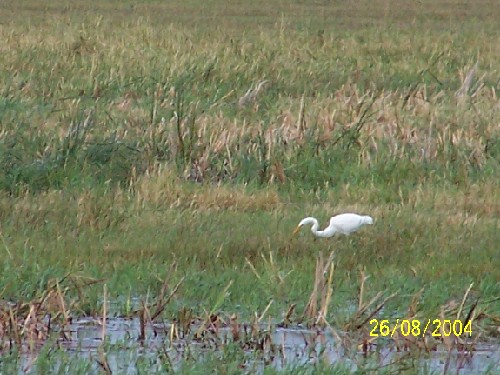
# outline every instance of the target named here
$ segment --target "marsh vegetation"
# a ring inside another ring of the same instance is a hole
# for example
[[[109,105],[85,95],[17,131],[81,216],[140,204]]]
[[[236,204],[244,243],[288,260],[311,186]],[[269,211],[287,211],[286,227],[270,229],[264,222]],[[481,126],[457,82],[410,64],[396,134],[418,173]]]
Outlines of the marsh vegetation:
[[[175,323],[185,333],[191,321],[207,331],[215,321],[230,328],[232,321],[328,329],[349,334],[349,345],[369,350],[369,318],[391,319],[399,317],[473,319],[473,338],[439,342],[448,351],[484,342],[499,346],[500,293],[500,69],[499,8],[494,1],[482,1],[466,9],[459,2],[399,3],[383,0],[343,4],[293,1],[253,2],[125,2],[110,0],[76,5],[57,0],[48,5],[27,1],[6,3],[0,17],[0,218],[1,222],[0,333],[0,369],[19,365],[19,353],[28,350],[39,354],[38,365],[64,372],[64,359],[50,363],[53,334],[61,338],[72,319],[114,317],[140,319],[143,328],[160,320]],[[292,231],[304,215],[327,219],[343,211],[371,215],[375,223],[352,236],[313,241],[309,232],[293,238]],[[228,362],[206,361],[220,371],[245,371],[240,351],[249,349],[232,335]],[[431,350],[418,340],[401,343],[395,338],[386,345],[402,345],[416,355]],[[390,364],[379,371],[392,371]]]

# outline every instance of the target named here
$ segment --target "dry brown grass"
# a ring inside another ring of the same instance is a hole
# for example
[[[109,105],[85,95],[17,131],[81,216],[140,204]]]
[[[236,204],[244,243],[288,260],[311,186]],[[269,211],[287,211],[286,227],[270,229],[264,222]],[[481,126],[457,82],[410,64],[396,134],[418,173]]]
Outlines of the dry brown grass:
[[[140,211],[140,207],[155,207],[181,209],[206,210],[217,210],[246,211],[272,211],[282,206],[281,200],[278,194],[274,189],[256,190],[249,190],[243,186],[233,186],[208,184],[200,186],[187,184],[169,169],[159,167],[154,171],[139,178],[134,188],[136,190],[135,199],[136,206]]]

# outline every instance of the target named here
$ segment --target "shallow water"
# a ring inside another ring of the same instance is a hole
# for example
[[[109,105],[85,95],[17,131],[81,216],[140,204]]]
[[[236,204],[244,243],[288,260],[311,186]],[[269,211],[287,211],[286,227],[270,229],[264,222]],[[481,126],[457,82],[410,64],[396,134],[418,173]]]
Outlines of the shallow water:
[[[82,359],[91,359],[96,366],[99,350],[104,348],[108,365],[113,372],[133,374],[137,372],[135,365],[140,359],[143,367],[146,362],[149,372],[165,371],[165,357],[170,367],[179,368],[189,361],[201,361],[212,355],[221,354],[225,347],[237,337],[237,341],[244,349],[246,356],[241,367],[248,369],[253,373],[262,373],[266,365],[279,369],[289,366],[301,366],[321,362],[325,364],[341,364],[353,370],[394,366],[394,369],[411,367],[425,369],[425,373],[429,372],[442,373],[447,362],[447,373],[471,374],[496,373],[500,367],[500,343],[488,343],[476,344],[471,352],[454,350],[450,353],[443,347],[430,352],[416,355],[410,351],[398,351],[383,347],[373,346],[364,351],[346,349],[340,342],[340,336],[335,335],[329,330],[311,330],[300,327],[284,328],[260,325],[252,334],[251,326],[239,324],[237,332],[228,325],[204,330],[201,338],[194,339],[194,333],[200,326],[200,322],[194,323],[189,335],[176,334],[176,325],[169,323],[144,324],[144,337],[140,337],[141,328],[140,319],[109,318],[106,322],[105,332],[101,321],[90,318],[73,321],[65,330],[66,338],[58,340],[59,346],[68,353]],[[106,339],[103,345],[103,332]]]

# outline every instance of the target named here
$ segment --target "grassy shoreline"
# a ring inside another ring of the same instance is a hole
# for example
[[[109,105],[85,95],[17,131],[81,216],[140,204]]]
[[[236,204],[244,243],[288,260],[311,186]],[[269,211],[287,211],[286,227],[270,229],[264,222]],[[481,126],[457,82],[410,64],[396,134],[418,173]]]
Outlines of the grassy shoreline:
[[[317,278],[318,260],[335,252],[333,278],[323,290],[332,289],[326,320],[335,327],[346,327],[354,320],[353,306],[359,306],[362,275],[369,276],[363,285],[365,302],[378,295],[396,295],[386,303],[383,313],[402,317],[414,308],[419,319],[436,318],[444,311],[456,311],[466,293],[465,311],[474,311],[482,335],[494,339],[500,310],[500,235],[500,140],[498,7],[491,1],[465,9],[458,3],[436,2],[428,7],[408,3],[395,8],[394,2],[380,0],[362,5],[308,4],[298,2],[254,3],[126,3],[111,1],[71,5],[61,0],[47,6],[26,2],[8,4],[0,20],[0,65],[4,67],[0,81],[0,183],[1,255],[0,302],[30,303],[61,288],[64,302],[74,316],[101,315],[104,283],[113,302],[112,314],[133,316],[132,301],[150,301],[182,282],[160,317],[171,320],[185,308],[200,316],[207,310],[251,319],[257,311],[278,320],[296,303],[291,322],[313,322],[315,317],[306,315]],[[373,216],[376,224],[348,238],[312,241],[309,231],[292,238],[292,230],[303,216],[315,216],[323,223],[334,214],[350,211]]]

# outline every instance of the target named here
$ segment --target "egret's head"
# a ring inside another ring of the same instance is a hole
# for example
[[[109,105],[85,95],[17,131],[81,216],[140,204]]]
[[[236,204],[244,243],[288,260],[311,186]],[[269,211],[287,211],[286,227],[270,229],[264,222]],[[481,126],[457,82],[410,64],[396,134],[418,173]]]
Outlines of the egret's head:
[[[307,217],[300,221],[300,222],[295,229],[293,233],[293,234],[297,234],[301,229],[304,225],[309,224],[310,224],[314,225],[316,221],[314,218],[310,217]]]
[[[301,229],[304,224],[302,222],[300,223],[299,223],[293,232],[293,235],[297,234]]]
[[[364,216],[364,223],[367,224],[372,225],[373,223],[373,218],[369,216]]]

